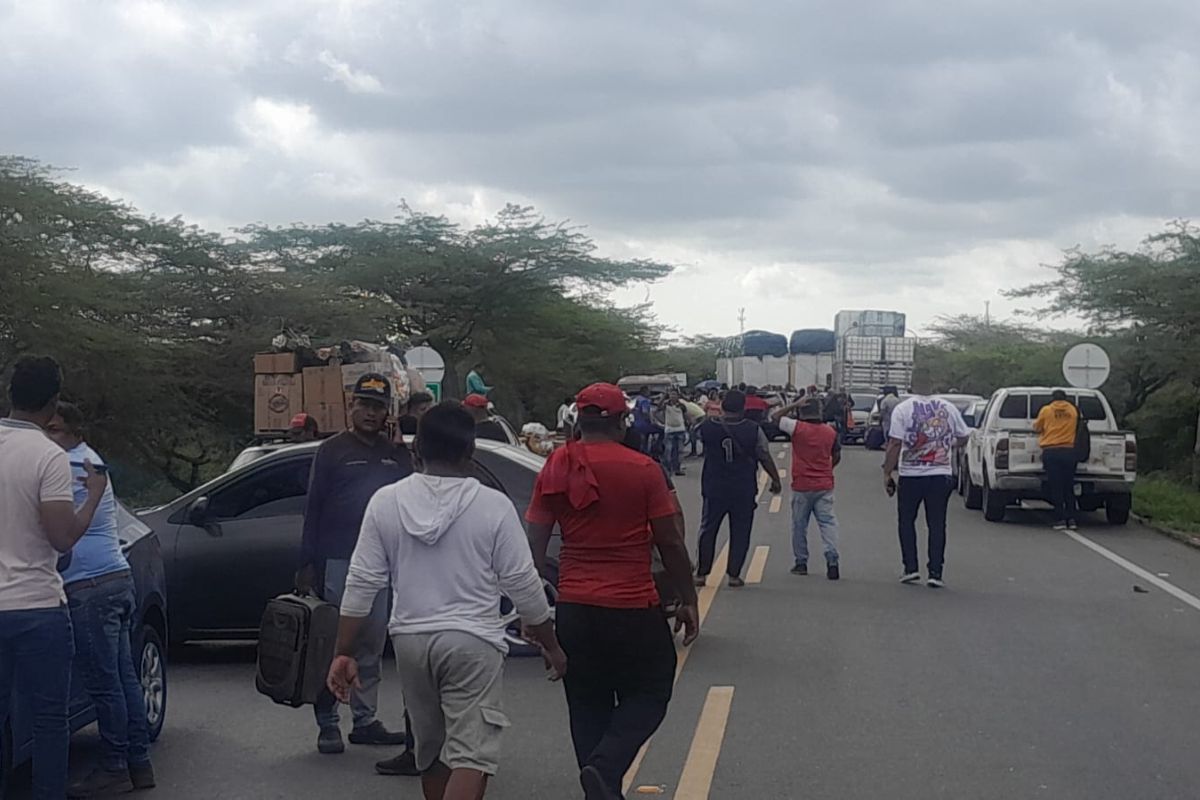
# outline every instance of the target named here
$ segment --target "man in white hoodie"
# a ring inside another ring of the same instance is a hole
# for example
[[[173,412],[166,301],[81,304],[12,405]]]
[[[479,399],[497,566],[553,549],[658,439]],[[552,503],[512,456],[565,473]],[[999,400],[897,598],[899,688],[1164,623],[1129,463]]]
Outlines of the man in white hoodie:
[[[416,441],[424,471],[379,490],[369,502],[351,563],[342,605],[337,650],[328,678],[329,690],[342,699],[359,680],[354,646],[377,592],[391,585],[395,597],[389,626],[415,739],[416,758],[426,800],[478,800],[498,767],[500,733],[509,724],[502,707],[501,676],[506,649],[498,599],[502,593],[513,602],[529,634],[542,648],[555,680],[566,672],[566,657],[556,639],[547,601],[524,530],[512,503],[503,493],[483,486],[470,475],[475,433],[475,421],[458,403],[450,401],[429,410],[421,420]]]

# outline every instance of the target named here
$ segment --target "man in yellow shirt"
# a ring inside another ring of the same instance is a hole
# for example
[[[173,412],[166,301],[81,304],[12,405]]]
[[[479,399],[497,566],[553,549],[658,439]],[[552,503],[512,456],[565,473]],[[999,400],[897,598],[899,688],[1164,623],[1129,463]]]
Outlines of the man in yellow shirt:
[[[1056,513],[1054,530],[1076,529],[1074,488],[1076,465],[1075,441],[1079,411],[1067,398],[1064,390],[1053,390],[1052,401],[1041,409],[1034,423],[1034,429],[1039,435],[1039,444],[1042,449],[1042,459],[1046,471],[1051,501]]]

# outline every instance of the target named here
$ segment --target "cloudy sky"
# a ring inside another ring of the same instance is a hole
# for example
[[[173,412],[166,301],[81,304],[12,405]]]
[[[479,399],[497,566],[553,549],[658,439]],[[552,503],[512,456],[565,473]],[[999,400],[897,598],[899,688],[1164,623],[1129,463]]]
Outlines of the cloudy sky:
[[[660,319],[687,333],[732,333],[742,306],[750,328],[829,327],[839,307],[905,310],[916,330],[940,314],[1011,310],[999,291],[1037,279],[1066,246],[1132,245],[1170,218],[1196,216],[1200,199],[1200,4],[1193,0],[1090,0],[763,2],[542,2],[266,0],[123,1],[0,0],[0,149],[74,168],[77,179],[159,215],[181,215],[216,230],[247,222],[342,221],[391,216],[398,200],[472,224],[512,200],[586,225],[605,254],[664,259],[680,268],[663,283],[621,292],[620,302],[654,300]]]

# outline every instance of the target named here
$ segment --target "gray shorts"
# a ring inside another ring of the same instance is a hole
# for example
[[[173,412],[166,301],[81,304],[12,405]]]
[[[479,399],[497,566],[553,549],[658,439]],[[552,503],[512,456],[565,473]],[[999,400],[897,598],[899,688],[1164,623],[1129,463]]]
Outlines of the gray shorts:
[[[458,630],[422,634],[397,634],[393,636],[395,655],[415,741],[415,757],[418,768],[425,772],[439,760],[451,769],[469,768],[494,776],[498,767],[501,733],[510,724],[502,705],[502,676],[504,656],[496,647],[473,635]]]

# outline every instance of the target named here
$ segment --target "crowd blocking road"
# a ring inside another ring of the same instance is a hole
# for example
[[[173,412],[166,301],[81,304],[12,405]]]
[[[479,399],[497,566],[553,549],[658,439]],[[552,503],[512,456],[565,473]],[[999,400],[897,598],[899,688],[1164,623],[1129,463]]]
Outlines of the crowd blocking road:
[[[670,713],[630,777],[630,796],[640,789],[673,798],[1190,798],[1200,788],[1200,762],[1193,753],[1200,703],[1195,666],[1200,660],[1200,553],[1138,526],[1108,527],[1100,515],[1085,519],[1077,536],[1049,530],[1048,511],[1013,511],[1009,523],[993,524],[951,499],[945,591],[901,585],[894,504],[883,492],[878,454],[849,448],[837,472],[842,581],[792,575],[788,489],[780,501],[762,493],[744,589],[730,589],[715,578],[701,592],[703,633],[681,664]],[[173,652],[168,722],[154,753],[161,795],[173,798],[419,798],[418,780],[375,776],[371,765],[390,751],[355,746],[336,758],[315,753],[310,710],[277,707],[254,692],[252,646],[203,646]],[[511,719],[500,772],[488,792],[495,798],[570,798],[579,794],[561,686],[546,682],[538,659],[509,659],[504,698]],[[699,460],[687,461],[689,476],[678,481],[694,551],[699,505]],[[99,748],[93,728],[74,737],[71,774],[87,771]],[[380,717],[398,728],[398,683],[389,669],[381,690]],[[773,447],[783,470],[788,446]]]

